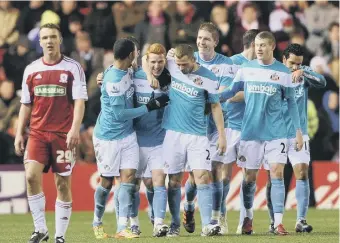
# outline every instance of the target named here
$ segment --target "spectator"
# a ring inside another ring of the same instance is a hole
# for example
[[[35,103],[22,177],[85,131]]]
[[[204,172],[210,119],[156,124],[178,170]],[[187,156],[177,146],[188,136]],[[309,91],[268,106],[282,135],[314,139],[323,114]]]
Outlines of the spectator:
[[[69,17],[68,28],[71,34],[66,37],[63,37],[62,47],[62,51],[65,55],[69,56],[73,50],[74,51],[76,49],[75,42],[75,36],[82,31],[83,27],[82,25],[82,21],[78,16],[74,15]]]
[[[310,62],[314,55],[307,49],[306,45],[305,41],[306,43],[305,35],[301,32],[293,32],[290,36],[290,43],[294,43],[298,44],[303,47],[304,56],[302,65],[305,65],[309,66]]]
[[[339,9],[337,8],[326,0],[318,0],[305,11],[306,21],[306,26],[309,32],[309,37],[306,44],[308,49],[313,53],[317,53],[316,52],[323,40],[325,32],[329,26],[333,22],[337,22],[339,18]]]
[[[325,88],[323,89],[310,89],[309,92],[309,98],[314,102],[317,109],[320,109],[322,105],[322,98],[325,92],[329,90],[334,91],[338,93],[340,91],[339,90],[335,82],[330,73],[330,70],[327,64],[327,63],[326,59],[322,57],[317,56],[312,58],[310,65],[311,68],[325,77],[327,83]]]
[[[0,131],[5,131],[9,128],[10,122],[13,116],[18,114],[20,107],[20,97],[17,96],[15,91],[14,82],[9,80],[5,80],[0,83]]]
[[[62,35],[64,39],[68,37],[73,35],[73,34],[69,27],[70,27],[70,18],[74,18],[78,20],[82,24],[84,17],[78,10],[77,7],[77,2],[72,0],[70,1],[71,0],[67,1],[62,1],[61,4],[61,8],[57,13],[61,19],[60,23],[60,27]]]
[[[76,50],[72,52],[70,57],[75,60],[79,62],[84,70],[86,78],[87,81],[90,77],[94,71],[98,69],[101,70],[103,69],[103,60],[104,50],[100,48],[96,48],[92,47],[91,40],[88,33],[84,32],[80,32],[76,37]]]
[[[13,8],[10,1],[0,1],[0,48],[6,48],[10,45],[15,43],[18,39],[19,35],[17,31],[15,31],[15,28],[16,22],[19,16],[19,12],[17,9]]]
[[[19,31],[20,35],[27,35],[31,30],[39,25],[39,23],[41,19],[41,15],[48,9],[44,1],[41,1],[31,0],[28,6],[27,6],[21,11],[16,25],[16,29]]]
[[[215,48],[216,52],[229,56],[230,56],[234,53],[233,52],[231,48],[231,40],[232,34],[230,25],[228,21],[228,11],[226,7],[221,5],[217,5],[212,9],[211,16],[211,20],[217,27],[219,31],[219,41],[217,47]]]
[[[283,31],[289,34],[295,31],[303,29],[302,23],[304,22],[304,18],[303,14],[299,11],[297,2],[293,1],[281,1],[283,0],[275,2],[277,3],[277,8],[273,11],[270,14],[269,19],[269,23],[270,31],[274,32]]]
[[[84,25],[84,30],[90,34],[91,39],[93,47],[102,48],[106,50],[111,50],[116,39],[116,29],[113,17],[109,6],[107,2],[98,1],[98,2],[93,3],[93,11],[85,18]]]
[[[312,100],[308,99],[307,111],[308,119],[308,135],[311,141],[313,139],[315,135],[318,130],[319,126],[319,122],[318,113],[314,104]]]
[[[268,27],[267,27],[260,22],[259,18],[259,14],[257,6],[253,3],[246,3],[243,7],[241,20],[237,22],[233,30],[232,31],[233,35],[232,36],[232,48],[234,52],[235,53],[239,53],[243,51],[242,37],[244,33],[248,30],[253,29],[258,29],[261,31],[268,30]]]
[[[163,45],[168,50],[171,48],[170,37],[169,37],[170,19],[169,15],[164,12],[161,2],[151,1],[148,6],[148,11],[146,12],[144,20],[137,24],[135,31],[135,37],[139,43],[143,54],[150,44],[155,43],[159,43]]]
[[[14,81],[15,90],[21,89],[22,79],[24,71],[26,66],[32,62],[36,57],[35,53],[30,50],[30,43],[26,36],[21,36],[15,46],[11,46],[4,56],[3,64],[7,78]]]
[[[113,5],[112,10],[117,30],[117,39],[127,37],[133,35],[137,24],[141,21],[143,21],[145,14],[146,9],[147,11],[148,2],[144,2],[128,0],[123,0],[125,1],[118,2]]]
[[[172,39],[172,45],[175,46],[179,44],[190,44],[194,48],[196,48],[196,38],[199,26],[205,20],[199,16],[193,4],[187,1],[177,1],[176,4],[177,12],[174,17],[172,21],[171,33]]]
[[[340,62],[339,64],[339,58],[335,59],[334,58],[330,64],[330,67],[332,76],[334,79],[336,83],[336,86],[339,87],[339,80],[340,76],[339,71],[340,65],[339,67]]]
[[[317,51],[317,55],[326,57],[328,61],[335,59],[339,59],[339,23],[335,22],[334,22],[332,23],[331,23],[328,29],[328,35],[324,39]]]

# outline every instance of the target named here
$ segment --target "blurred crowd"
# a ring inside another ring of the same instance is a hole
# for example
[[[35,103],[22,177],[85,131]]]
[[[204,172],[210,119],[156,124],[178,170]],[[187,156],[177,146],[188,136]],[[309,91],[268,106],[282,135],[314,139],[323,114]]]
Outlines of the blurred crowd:
[[[277,46],[274,56],[281,61],[282,53],[289,43],[297,43],[303,46],[305,50],[304,63],[325,76],[327,83],[326,89],[316,90],[310,89],[308,106],[309,132],[311,139],[311,160],[330,160],[339,161],[339,50],[339,2],[329,2],[324,0],[310,1],[265,1],[259,2],[251,1],[176,1],[152,1],[146,2],[126,0],[111,2],[40,1],[18,2],[0,1],[0,163],[21,163],[23,159],[15,156],[13,144],[20,105],[21,86],[24,69],[28,64],[42,55],[42,50],[39,45],[39,26],[46,23],[54,23],[60,26],[63,38],[62,52],[80,63],[84,69],[87,81],[89,98],[81,132],[81,143],[78,149],[79,159],[89,162],[96,162],[92,145],[92,133],[100,108],[100,91],[96,83],[96,76],[113,62],[112,46],[117,38],[135,36],[140,43],[142,53],[151,44],[157,42],[162,44],[168,49],[180,43],[187,43],[195,47],[197,30],[200,24],[205,21],[213,21],[220,31],[220,39],[216,51],[228,56],[242,52],[242,35],[249,29],[271,30],[277,39]]]

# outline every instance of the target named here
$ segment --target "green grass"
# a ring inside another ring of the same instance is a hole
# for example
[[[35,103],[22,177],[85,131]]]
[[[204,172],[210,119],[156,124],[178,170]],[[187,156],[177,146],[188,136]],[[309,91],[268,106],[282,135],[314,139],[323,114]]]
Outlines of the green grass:
[[[141,211],[140,216],[142,235],[140,239],[130,240],[122,240],[110,239],[98,241],[95,240],[92,232],[91,225],[93,214],[92,212],[73,213],[67,235],[66,239],[67,243],[108,242],[112,242],[123,241],[145,243],[164,242],[193,242],[204,241],[204,243],[212,243],[221,242],[225,243],[232,242],[245,242],[249,243],[256,242],[260,243],[265,242],[308,243],[308,242],[327,243],[339,242],[339,211],[335,210],[320,210],[310,209],[308,215],[308,222],[313,225],[314,229],[313,233],[309,234],[296,234],[294,231],[296,211],[287,211],[284,216],[284,224],[286,228],[292,234],[284,237],[270,235],[266,233],[268,229],[268,217],[266,211],[259,211],[255,212],[254,228],[256,234],[249,236],[243,236],[235,235],[239,214],[233,211],[228,213],[229,232],[233,233],[222,237],[208,237],[202,238],[199,236],[200,230],[200,226],[196,225],[196,232],[190,235],[181,227],[181,238],[152,238],[152,228],[145,213]],[[32,230],[32,219],[30,214],[25,215],[0,215],[0,243],[16,243],[27,242]],[[104,222],[107,233],[114,234],[115,230],[115,214],[109,213],[105,215]],[[48,213],[47,216],[48,227],[50,231],[50,236],[54,236],[54,213]],[[196,216],[196,222],[200,222],[198,213]],[[49,242],[54,242],[50,238]]]

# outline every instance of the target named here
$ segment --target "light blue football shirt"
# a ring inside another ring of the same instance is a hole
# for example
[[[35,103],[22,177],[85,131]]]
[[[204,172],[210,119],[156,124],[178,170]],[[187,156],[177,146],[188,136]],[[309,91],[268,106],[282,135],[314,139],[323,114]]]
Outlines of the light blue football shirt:
[[[104,73],[103,83],[101,89],[101,111],[99,115],[94,129],[94,133],[97,138],[104,140],[116,140],[121,139],[126,137],[134,132],[132,119],[126,120],[119,120],[115,119],[114,113],[114,109],[117,109],[117,107],[122,107],[128,109],[134,107],[133,97],[134,93],[134,88],[132,80],[133,73],[130,69],[126,71],[118,69],[111,65]]]
[[[289,69],[281,63],[276,60],[270,65],[261,64],[259,60],[254,60],[242,65],[238,71],[234,80],[233,86],[231,91],[224,91],[221,95],[221,100],[234,96],[239,90],[244,90],[246,107],[242,124],[241,139],[246,140],[269,141],[278,139],[287,138],[287,126],[282,111],[284,104],[284,98],[287,99],[289,108],[288,111],[293,121],[295,131],[300,128],[300,120],[295,98],[295,91],[292,82],[291,74]]]
[[[140,147],[152,147],[162,145],[165,135],[165,129],[162,128],[162,122],[163,118],[164,108],[160,109],[154,110],[134,120],[134,126],[137,136],[138,143]],[[151,88],[146,76],[145,72],[140,68],[134,75],[133,80],[135,87],[135,104],[137,108],[148,103],[150,99],[152,92],[154,92],[156,98],[167,93],[159,89],[153,90],[155,89]]]
[[[167,67],[172,77],[171,84],[169,91],[169,96],[170,100],[169,104],[165,109],[163,122],[163,126],[165,129],[192,135],[205,136],[207,135],[207,124],[206,115],[204,114],[205,104],[208,103],[219,103],[219,100],[217,92],[217,85],[218,85],[216,76],[210,71],[201,65],[199,69],[189,74],[183,74],[178,67],[174,60],[175,59],[168,58]]]
[[[313,71],[310,67],[306,66],[302,66],[301,69],[305,72],[301,78],[300,82],[295,85],[295,97],[299,112],[301,128],[303,135],[308,135],[308,119],[307,112],[308,94],[308,90],[310,87],[319,88],[324,88],[326,85],[326,81],[323,75],[317,73]],[[288,133],[288,138],[295,138],[296,134],[291,117],[289,115],[287,102],[284,103],[283,111],[284,117],[286,121],[287,125]]]
[[[218,82],[218,87],[223,86],[229,87],[231,84],[236,72],[235,72],[232,60],[230,58],[216,52],[214,58],[209,61],[205,61],[199,56],[199,52],[194,53],[197,62],[201,65],[208,69],[216,75]],[[229,106],[227,102],[223,102],[221,105],[223,113],[224,119],[224,124],[225,128],[228,127],[228,119],[231,114]],[[211,114],[210,114],[208,118],[209,122],[208,133],[209,134],[215,133],[217,129],[215,123]]]

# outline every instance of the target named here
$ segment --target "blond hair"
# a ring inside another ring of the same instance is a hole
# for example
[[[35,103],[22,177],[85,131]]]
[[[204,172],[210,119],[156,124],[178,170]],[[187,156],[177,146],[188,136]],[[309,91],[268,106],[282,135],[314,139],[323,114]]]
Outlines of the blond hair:
[[[213,39],[218,42],[219,38],[219,32],[217,27],[214,23],[210,22],[205,22],[200,25],[199,30],[203,30],[207,31],[212,34]]]
[[[184,57],[184,56],[188,56],[188,58],[195,58],[194,55],[194,50],[190,45],[186,44],[181,44],[177,46],[176,45],[175,52],[175,57],[179,58],[180,59]]]
[[[276,44],[276,40],[274,36],[271,32],[267,31],[263,31],[261,32],[258,34],[257,34],[256,38],[261,39],[268,39],[270,43],[275,45]]]

